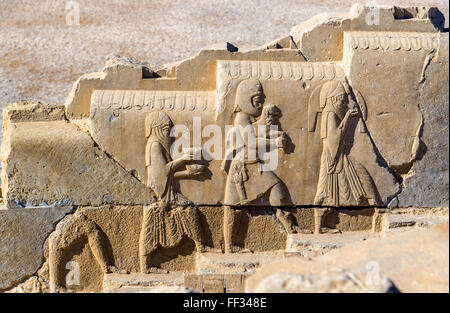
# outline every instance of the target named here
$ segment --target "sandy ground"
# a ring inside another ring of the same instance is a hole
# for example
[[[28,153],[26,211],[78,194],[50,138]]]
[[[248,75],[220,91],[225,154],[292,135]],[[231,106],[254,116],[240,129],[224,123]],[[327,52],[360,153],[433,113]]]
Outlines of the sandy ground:
[[[157,66],[195,55],[201,47],[228,41],[237,45],[247,43],[262,44],[289,33],[291,27],[319,13],[348,11],[353,3],[352,1],[319,0],[315,1],[295,0],[128,0],[78,0],[80,15],[80,25],[68,25],[66,21],[67,14],[66,3],[75,1],[45,0],[0,0],[0,108],[17,100],[26,99],[40,100],[48,103],[63,104],[72,84],[82,74],[101,70],[106,56],[113,53],[131,57]],[[419,5],[438,6],[448,20],[449,6],[447,0],[381,1],[377,4]],[[362,3],[374,3],[374,1],[358,1]]]

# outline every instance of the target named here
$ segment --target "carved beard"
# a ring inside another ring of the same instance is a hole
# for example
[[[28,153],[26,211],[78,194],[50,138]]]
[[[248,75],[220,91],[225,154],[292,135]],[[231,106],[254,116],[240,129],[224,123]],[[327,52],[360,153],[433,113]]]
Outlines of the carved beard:
[[[331,97],[330,99],[332,111],[334,111],[342,121],[345,115],[348,110],[349,109],[347,104],[342,104],[341,106],[337,106],[335,98],[340,95],[336,95],[338,96]]]

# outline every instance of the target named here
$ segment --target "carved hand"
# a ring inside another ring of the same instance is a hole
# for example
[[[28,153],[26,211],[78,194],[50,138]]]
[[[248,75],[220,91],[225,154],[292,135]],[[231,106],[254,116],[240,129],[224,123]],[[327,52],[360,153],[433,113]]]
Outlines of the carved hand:
[[[192,178],[200,176],[205,172],[194,172],[196,173],[191,173],[188,175]]]
[[[358,109],[357,108],[353,108],[349,110],[348,111],[348,115],[349,113],[350,117],[355,117],[359,115]]]
[[[189,161],[194,160],[195,155],[199,153],[199,149],[193,148],[185,148],[184,150],[183,148],[184,155],[180,158],[186,161]]]
[[[287,142],[287,138],[285,133],[284,132],[282,133],[281,134],[278,138],[277,137],[275,141],[278,148],[282,148],[284,149]]]

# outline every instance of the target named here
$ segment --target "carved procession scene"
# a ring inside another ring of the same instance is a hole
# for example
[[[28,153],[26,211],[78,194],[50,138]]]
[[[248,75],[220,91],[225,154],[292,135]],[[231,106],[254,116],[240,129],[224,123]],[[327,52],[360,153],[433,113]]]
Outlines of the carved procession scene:
[[[426,90],[428,80],[438,79],[441,68],[430,74],[428,68],[448,54],[448,36],[441,32],[430,12],[421,15],[411,8],[395,9],[416,12],[413,18],[401,19],[389,9],[380,9],[384,24],[377,26],[365,24],[366,6],[356,6],[343,17],[321,16],[292,28],[291,34],[262,47],[247,49],[202,50],[191,59],[156,69],[119,56],[110,57],[102,72],[82,76],[75,83],[63,107],[37,103],[18,103],[4,109],[4,131],[2,147],[2,191],[7,210],[38,210],[43,206],[65,210],[44,242],[43,264],[31,274],[52,292],[117,290],[128,284],[182,286],[203,292],[210,274],[222,275],[217,292],[244,291],[246,277],[269,259],[286,258],[289,253],[305,255],[305,240],[334,240],[354,231],[375,235],[385,229],[387,212],[393,208],[410,206],[408,195],[416,182],[409,184],[410,168],[426,156],[427,121],[421,90]],[[77,283],[71,284],[67,277],[75,271],[81,273]]]

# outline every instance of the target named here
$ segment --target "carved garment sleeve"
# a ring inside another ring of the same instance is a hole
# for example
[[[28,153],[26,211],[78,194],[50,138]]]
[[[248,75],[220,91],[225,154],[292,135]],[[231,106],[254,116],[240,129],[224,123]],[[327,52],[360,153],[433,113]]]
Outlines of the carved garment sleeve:
[[[153,189],[156,194],[159,198],[163,197],[167,188],[168,179],[170,174],[171,174],[170,167],[167,166],[168,162],[164,149],[161,144],[156,141],[147,143],[147,153],[146,162],[151,164],[147,166],[148,176],[148,183],[149,187]]]

